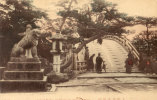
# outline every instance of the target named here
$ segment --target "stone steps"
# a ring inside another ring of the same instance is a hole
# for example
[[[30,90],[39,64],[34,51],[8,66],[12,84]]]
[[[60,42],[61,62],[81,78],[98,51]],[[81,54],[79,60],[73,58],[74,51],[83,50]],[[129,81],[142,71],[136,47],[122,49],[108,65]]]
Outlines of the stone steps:
[[[46,82],[47,80],[47,76],[44,76],[43,79],[39,80],[41,79],[37,80],[33,80],[35,79],[29,80],[31,79],[25,80],[3,80],[5,79],[0,80],[0,83],[7,83],[5,82],[11,83],[15,83],[13,82],[20,83],[34,83],[38,82],[36,83],[40,82],[43,83],[41,82]]]
[[[39,70],[41,71],[5,71],[4,74],[4,79],[7,80],[22,80],[20,79],[25,80],[31,79],[38,80],[42,80],[43,78],[44,69]]]
[[[0,81],[3,77],[3,73],[5,69],[5,67],[0,67]]]
[[[3,80],[5,79],[1,80],[0,81],[0,92],[10,92],[14,91],[12,92],[17,91],[25,91],[23,92],[30,91],[45,91],[46,88],[47,76],[43,76],[45,77],[41,80]]]
[[[23,89],[24,90],[32,90],[30,89],[37,90],[44,90],[46,85],[47,80],[47,76],[44,76],[44,69],[41,69],[41,61],[40,63],[39,59],[33,58],[11,58],[11,61],[8,62],[6,70],[4,71],[3,78],[4,79],[0,80],[0,86],[1,92],[6,91],[19,90]]]
[[[109,72],[126,72],[126,69],[124,68],[114,69],[110,68],[106,68],[106,71]],[[132,72],[140,72],[136,66],[132,67],[131,73]]]
[[[41,66],[41,62],[8,62],[7,66],[7,70],[14,71],[40,71]]]
[[[157,75],[148,75],[141,73],[129,73],[131,74],[125,73],[87,73],[77,76],[77,79],[83,79],[98,78],[157,78]]]

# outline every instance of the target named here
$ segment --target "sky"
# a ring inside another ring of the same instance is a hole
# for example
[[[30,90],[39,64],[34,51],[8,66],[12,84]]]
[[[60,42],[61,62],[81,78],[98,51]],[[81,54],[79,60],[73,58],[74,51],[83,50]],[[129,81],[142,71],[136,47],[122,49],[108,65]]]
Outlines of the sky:
[[[140,16],[153,17],[153,16],[157,17],[157,0],[106,0],[113,3],[114,3],[118,5],[117,7],[120,12],[122,12],[126,13],[131,16]],[[60,8],[56,6],[57,3],[61,1],[62,0],[34,0],[33,4],[38,7],[43,9],[46,10],[49,15],[49,17],[53,19],[54,18],[56,17],[56,13],[59,9]],[[88,4],[93,0],[77,0],[78,2],[78,4],[75,4],[75,6],[83,8],[85,7],[84,4]]]

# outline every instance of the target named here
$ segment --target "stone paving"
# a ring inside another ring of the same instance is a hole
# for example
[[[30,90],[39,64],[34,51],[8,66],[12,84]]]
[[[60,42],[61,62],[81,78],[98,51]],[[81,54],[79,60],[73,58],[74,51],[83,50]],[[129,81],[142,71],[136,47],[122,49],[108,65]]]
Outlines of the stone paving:
[[[122,93],[133,92],[137,92],[138,89],[138,92],[149,92],[156,91],[157,87],[157,75],[148,75],[140,73],[133,73],[129,74],[123,73],[104,73],[100,74],[96,73],[85,73],[81,75],[80,75],[74,79],[64,83],[58,84],[55,86],[59,89],[57,89],[58,93],[60,91],[67,90],[71,90],[75,92],[79,91],[84,92],[94,92],[94,90],[96,91],[110,93],[115,92]]]
[[[77,78],[119,78],[126,77],[124,78],[128,77],[126,78],[131,77],[143,77],[141,78],[146,77],[151,77],[149,78],[153,77],[157,77],[156,73],[155,75],[151,74],[137,73],[129,73],[131,74],[125,73],[104,73],[98,74],[100,73],[95,73],[89,72],[91,73],[85,73],[78,76]]]
[[[20,99],[22,98],[22,100],[56,100],[147,100],[145,99],[149,100],[148,96],[152,96],[155,97],[156,96],[157,88],[157,79],[152,79],[144,76],[149,76],[144,74],[136,73],[129,74],[123,73],[104,73],[100,74],[94,73],[84,73],[73,79],[66,82],[54,85],[53,84],[53,88],[49,91],[45,92],[35,92],[27,93],[6,93],[0,94],[0,100],[17,100],[17,98]],[[118,77],[112,78],[111,77],[107,78],[108,77],[101,77],[100,79],[100,76],[108,76],[107,75],[109,76],[113,75],[113,76],[117,75],[118,76],[127,76],[122,78]],[[141,95],[145,98],[143,99],[134,99],[132,98],[136,98],[140,95]],[[93,78],[89,78],[85,76],[89,76],[90,75],[96,76]],[[135,76],[139,75],[141,77],[134,77]],[[55,91],[53,91],[54,87],[56,88]],[[121,98],[119,99],[112,99],[114,98]],[[82,77],[81,76],[85,78],[79,78],[77,77]],[[141,76],[143,76],[144,77],[142,79]],[[157,100],[155,99],[150,99],[153,100]],[[11,98],[11,99],[9,98],[10,96]],[[132,78],[131,75],[133,76]],[[153,83],[150,82],[155,82]],[[131,80],[131,84],[130,82]]]

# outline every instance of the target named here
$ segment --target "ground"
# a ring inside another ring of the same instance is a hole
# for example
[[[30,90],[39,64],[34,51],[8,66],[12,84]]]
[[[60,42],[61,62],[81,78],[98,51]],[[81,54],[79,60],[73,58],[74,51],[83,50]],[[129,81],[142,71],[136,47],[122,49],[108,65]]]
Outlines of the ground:
[[[157,78],[157,75],[148,75],[140,73],[134,73],[130,74],[122,73],[104,73],[104,72],[100,74],[96,73],[92,73],[88,72],[88,73],[81,74],[75,78],[67,82],[62,83],[58,84],[52,84],[52,88],[50,91],[44,92],[29,92],[21,93],[17,92],[11,93],[4,93],[0,94],[0,100],[17,100],[16,98],[24,100],[73,100],[132,100],[135,98],[134,100],[141,100],[136,98],[145,97],[142,100],[148,100],[151,98],[150,100],[155,100],[156,99],[152,99],[156,97],[157,87],[157,80],[153,78]]]
[[[79,91],[84,92],[100,92],[113,93],[111,92],[127,94],[129,92],[148,92],[152,92],[156,91],[157,87],[157,80],[153,78],[157,78],[157,75],[147,75],[140,73],[134,73],[130,74],[124,73],[100,73],[102,74],[94,73],[85,73],[80,75],[76,78],[67,82],[55,85],[57,86],[57,90],[55,91],[71,91],[75,92]]]

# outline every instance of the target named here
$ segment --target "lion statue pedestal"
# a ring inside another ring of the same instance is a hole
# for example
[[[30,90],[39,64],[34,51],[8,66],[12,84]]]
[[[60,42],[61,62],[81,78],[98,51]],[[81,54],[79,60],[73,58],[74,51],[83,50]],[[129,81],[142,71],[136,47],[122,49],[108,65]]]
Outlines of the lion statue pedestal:
[[[47,81],[47,76],[44,76],[43,71],[44,73],[44,69],[41,69],[41,62],[38,57],[37,54],[37,46],[38,42],[39,32],[35,30],[33,30],[26,34],[14,47],[13,47],[10,60],[7,65],[7,70],[4,71],[3,77],[3,81],[2,83],[0,79],[0,86],[1,92],[3,92],[13,90],[20,90],[29,91],[33,89],[34,90],[45,90]],[[21,55],[25,55],[24,57]]]

